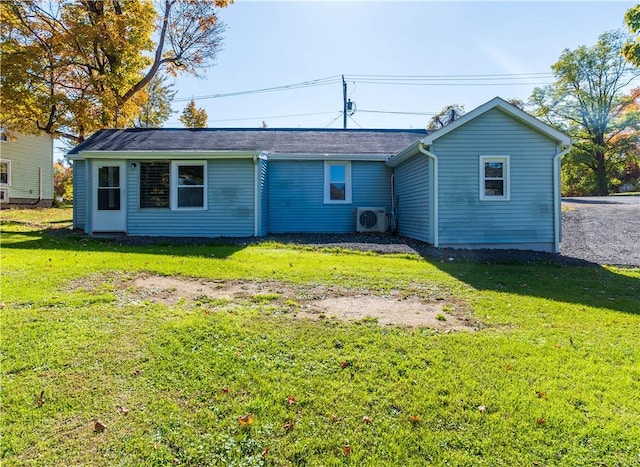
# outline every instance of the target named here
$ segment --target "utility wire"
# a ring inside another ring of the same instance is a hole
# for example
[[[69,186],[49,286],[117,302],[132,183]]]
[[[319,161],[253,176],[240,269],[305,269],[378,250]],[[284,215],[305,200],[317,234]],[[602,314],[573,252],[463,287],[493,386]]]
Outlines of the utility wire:
[[[512,85],[543,85],[551,83],[525,82],[518,82],[524,80],[548,79],[553,77],[553,73],[522,73],[520,74],[480,74],[458,75],[360,75],[345,75],[345,80],[355,83],[372,84],[429,86],[461,86]],[[173,102],[183,102],[193,100],[200,100],[239,96],[290,90],[341,83],[343,75],[336,75],[328,77],[273,87],[207,95],[176,98]],[[499,80],[504,82],[494,82]]]

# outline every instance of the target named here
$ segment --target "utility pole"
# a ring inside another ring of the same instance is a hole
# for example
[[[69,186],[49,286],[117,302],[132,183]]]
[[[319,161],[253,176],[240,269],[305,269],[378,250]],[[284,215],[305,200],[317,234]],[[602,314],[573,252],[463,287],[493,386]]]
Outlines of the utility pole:
[[[344,78],[344,75],[342,75],[343,93],[343,129],[347,129],[347,84]]]

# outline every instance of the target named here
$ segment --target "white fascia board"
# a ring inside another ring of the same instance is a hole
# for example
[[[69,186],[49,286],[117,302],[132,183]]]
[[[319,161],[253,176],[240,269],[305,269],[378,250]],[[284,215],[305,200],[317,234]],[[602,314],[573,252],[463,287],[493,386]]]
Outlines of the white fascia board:
[[[394,155],[386,161],[389,167],[395,167],[407,159],[419,153],[419,149],[418,149],[420,141],[416,141],[408,147],[400,152]]]
[[[498,96],[474,109],[453,122],[427,136],[422,139],[423,144],[427,146],[431,145],[434,141],[481,115],[494,108],[497,108],[553,139],[566,146],[571,144],[571,139],[567,135],[544,123],[522,110],[510,104]]]
[[[66,157],[70,160],[95,159],[120,159],[151,160],[165,159],[169,160],[192,159],[233,159],[252,158],[260,153],[257,151],[173,151],[160,150],[126,151],[101,151],[85,151]]]
[[[316,153],[304,154],[274,154],[270,153],[267,158],[270,160],[286,160],[309,161],[321,160],[324,161],[365,161],[386,162],[390,156],[386,154],[365,154],[361,155],[347,154],[320,154]]]

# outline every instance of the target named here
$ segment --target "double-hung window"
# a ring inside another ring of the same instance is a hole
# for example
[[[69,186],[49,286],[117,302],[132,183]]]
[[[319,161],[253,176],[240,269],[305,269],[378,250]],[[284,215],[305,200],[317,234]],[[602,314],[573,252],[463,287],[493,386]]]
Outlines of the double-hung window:
[[[172,209],[206,209],[206,177],[205,162],[199,161],[173,161],[173,178],[175,182],[172,186]]]
[[[330,204],[334,203],[339,204],[349,204],[352,202],[351,191],[351,166],[349,161],[325,161],[324,170],[324,203]]]
[[[487,201],[508,201],[510,198],[510,161],[509,156],[480,156],[480,185],[479,189],[480,195],[480,200]]]
[[[140,162],[140,208],[169,208],[174,210],[191,209],[206,209],[206,161],[175,161],[171,162]]]
[[[11,185],[11,160],[0,160],[0,184],[5,185]]]

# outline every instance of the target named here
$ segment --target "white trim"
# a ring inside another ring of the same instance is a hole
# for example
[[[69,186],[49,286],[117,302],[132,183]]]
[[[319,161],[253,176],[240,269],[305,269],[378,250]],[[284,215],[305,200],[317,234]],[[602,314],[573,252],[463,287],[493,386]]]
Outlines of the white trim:
[[[356,161],[379,162],[385,162],[390,158],[390,154],[367,154],[363,155],[345,154],[318,154],[310,153],[308,154],[268,154],[268,159],[277,161],[278,160],[312,161],[322,160],[323,161]]]
[[[11,160],[7,159],[0,159],[0,164],[7,164],[7,182],[5,183],[1,183],[2,186],[11,186],[12,182],[12,173]]]
[[[351,161],[346,161],[324,161],[324,193],[323,200],[324,204],[352,204],[352,190],[351,167]],[[345,200],[332,200],[330,196],[330,185],[331,183],[330,174],[332,166],[345,166]]]
[[[9,188],[7,187],[3,187],[5,188],[0,188],[0,203],[9,203]]]
[[[562,221],[561,200],[561,158],[571,150],[571,146],[563,148],[559,147],[560,152],[555,155],[552,161],[553,177],[554,226],[554,253],[560,253],[561,233],[562,233],[561,226]]]
[[[170,194],[170,206],[172,210],[181,211],[198,211],[207,210],[207,162],[202,160],[197,161],[195,160],[180,160],[176,161],[171,161]],[[179,166],[201,166],[203,169],[203,186],[196,185],[184,186],[182,187],[195,188],[201,187],[203,191],[203,206],[191,207],[180,207],[178,204],[178,188],[180,188],[179,181],[178,170]]]
[[[438,156],[427,149],[419,142],[418,148],[421,153],[429,157],[433,162],[433,171],[430,170],[430,182],[433,192],[433,196],[431,197],[432,207],[430,210],[430,223],[433,233],[432,232],[433,245],[435,248],[439,247],[439,172],[438,174],[439,164]]]
[[[184,151],[174,150],[170,151],[162,150],[119,151],[101,151],[81,151],[76,154],[67,154],[66,158],[70,160],[97,159],[107,159],[114,158],[122,160],[127,160],[131,159],[140,160],[182,160],[205,159],[251,159],[258,154],[257,151]]]
[[[510,155],[479,155],[479,197],[480,201],[510,201]],[[503,165],[503,176],[500,178],[485,178],[485,164],[488,162],[501,162]],[[485,182],[488,180],[503,180],[503,195],[485,195],[485,189],[486,187]]]
[[[499,97],[496,97],[464,115],[457,120],[434,132],[422,139],[422,141],[425,145],[429,145],[439,138],[447,134],[471,120],[483,114],[492,109],[497,108],[535,129],[553,139],[563,145],[569,145],[571,141],[570,137],[530,115],[526,112],[510,104]]]

